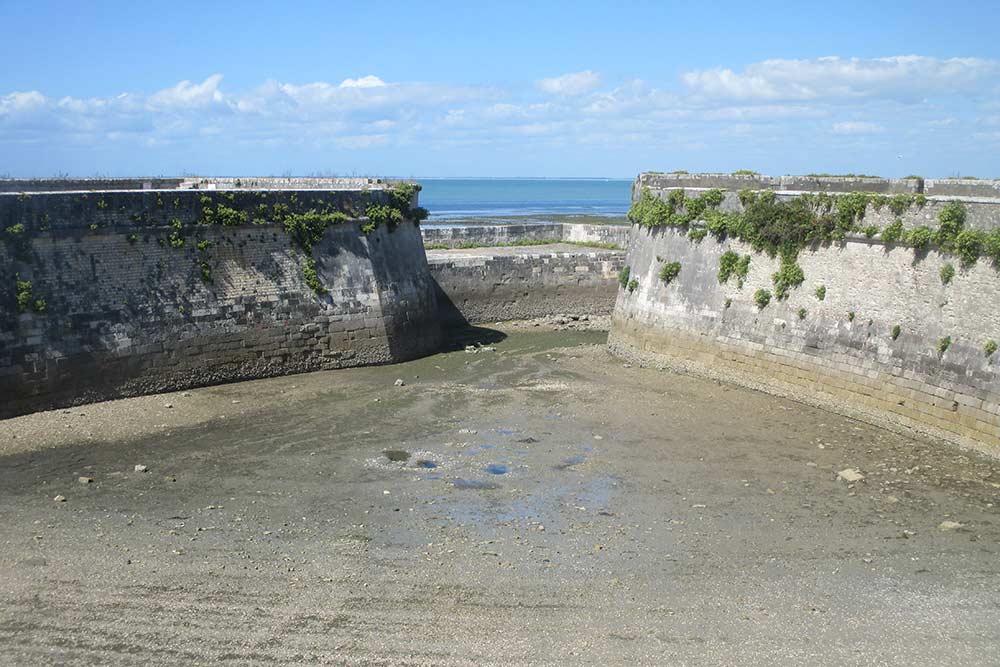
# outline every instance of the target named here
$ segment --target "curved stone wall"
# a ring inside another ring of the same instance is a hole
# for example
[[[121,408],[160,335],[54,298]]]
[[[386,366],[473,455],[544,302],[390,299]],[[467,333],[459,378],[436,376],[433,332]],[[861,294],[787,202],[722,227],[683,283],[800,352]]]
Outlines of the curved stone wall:
[[[268,216],[276,205],[294,211],[327,210],[355,216],[369,204],[387,202],[384,190],[326,192],[310,189],[275,192],[135,191],[0,195],[0,367],[0,417],[71,404],[297,372],[401,361],[438,350],[441,340],[434,285],[428,270],[419,230],[411,221],[363,232],[367,219],[353,219],[329,226],[308,252]],[[255,224],[204,224],[204,208],[244,211]]]
[[[754,298],[758,289],[774,291],[773,276],[780,269],[780,260],[755,251],[745,242],[728,238],[720,243],[710,233],[699,241],[690,239],[683,227],[633,227],[627,258],[633,290],[620,289],[608,344],[616,354],[654,364],[686,370],[780,394],[886,425],[899,425],[998,455],[1000,444],[1000,354],[989,354],[988,342],[1000,338],[1000,271],[986,258],[964,268],[956,257],[933,248],[919,251],[853,232],[840,242],[803,249],[796,259],[806,279],[783,300],[773,299],[761,308]],[[719,283],[720,256],[728,250],[751,256],[749,271],[741,287],[736,280]],[[969,226],[987,229],[997,225],[1000,201],[980,200],[969,214]],[[932,198],[921,208],[907,211],[900,217],[906,228],[929,223],[946,201]],[[680,262],[680,273],[668,284],[657,275],[666,262]],[[955,267],[955,275],[946,285],[940,272],[947,263]],[[870,210],[862,225],[878,221],[878,213]],[[826,291],[822,300],[815,293],[819,285]]]

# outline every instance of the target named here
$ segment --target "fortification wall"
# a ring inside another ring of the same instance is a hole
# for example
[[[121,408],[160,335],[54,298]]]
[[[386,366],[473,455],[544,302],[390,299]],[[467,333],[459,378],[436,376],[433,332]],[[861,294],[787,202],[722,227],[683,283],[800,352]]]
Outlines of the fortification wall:
[[[458,248],[464,245],[489,246],[507,245],[520,241],[545,241],[556,242],[562,240],[563,233],[562,224],[548,224],[462,225],[458,226],[436,227],[432,225],[422,227],[421,232],[425,244],[434,247]]]
[[[345,190],[382,189],[390,186],[394,182],[383,179],[362,177],[334,177],[324,178],[302,177],[186,177],[180,178],[142,177],[136,178],[49,178],[27,179],[0,179],[0,193],[17,193],[109,191],[124,190],[165,190],[188,189],[221,190],[226,189],[269,190],[275,189],[296,190]]]
[[[624,257],[624,252],[556,245],[512,248],[484,248],[477,250],[432,250],[427,253],[430,271],[440,288],[439,301],[444,325],[462,324],[463,319],[474,324],[543,317],[561,313],[604,315],[610,314],[614,305],[617,276]]]
[[[222,192],[203,191],[66,193],[0,196],[0,394],[0,418],[51,407],[281,374],[406,360],[439,349],[441,332],[436,313],[435,286],[429,274],[418,228],[409,222],[362,231],[371,221],[355,217],[329,225],[309,250],[275,222],[277,211],[303,212],[317,210],[357,216],[370,203],[388,203],[386,191],[328,191]],[[205,210],[215,212],[208,225]]]
[[[779,301],[774,277],[781,269],[781,261],[730,235],[720,242],[710,233],[699,241],[687,236],[685,227],[644,227],[634,224],[627,258],[633,290],[620,288],[608,344],[616,354],[656,365],[677,368],[765,390],[890,426],[902,426],[998,455],[1000,448],[1000,356],[990,353],[989,341],[1000,340],[1000,272],[985,256],[965,267],[951,251],[931,244],[922,251],[852,231],[842,240],[805,247],[796,258],[805,280]],[[986,230],[1000,228],[1000,200],[964,202],[968,227]],[[912,206],[899,216],[905,229],[924,224],[935,227],[945,201],[933,196],[922,207]],[[720,259],[726,250],[751,257],[747,277],[719,282]],[[897,215],[868,208],[861,225],[882,226]],[[658,274],[666,262],[680,262],[678,276],[667,283]],[[720,208],[740,209],[738,199],[728,193]],[[756,300],[757,290],[769,290],[772,299],[762,307]],[[941,271],[948,265],[956,271],[947,284]],[[639,178],[635,195],[651,179]],[[652,192],[666,197],[669,188]],[[816,291],[821,285],[825,291],[821,300]]]
[[[628,225],[601,225],[569,223],[531,224],[423,226],[421,231],[425,244],[432,247],[459,248],[463,246],[489,246],[508,245],[526,241],[534,241],[613,244],[623,249],[627,246],[629,230]]]

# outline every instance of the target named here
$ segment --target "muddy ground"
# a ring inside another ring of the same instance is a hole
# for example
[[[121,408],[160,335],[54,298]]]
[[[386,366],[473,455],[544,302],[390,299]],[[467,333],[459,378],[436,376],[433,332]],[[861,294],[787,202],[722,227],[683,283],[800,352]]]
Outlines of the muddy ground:
[[[627,366],[606,354],[601,332],[510,328],[508,336],[479,332],[489,349],[451,352],[397,366],[316,373],[73,408],[0,422],[0,665],[300,665],[546,665],[550,664],[751,665],[986,665],[1000,662],[999,464],[949,446],[901,436],[786,400],[666,372]],[[848,467],[864,476],[853,484],[837,477]]]

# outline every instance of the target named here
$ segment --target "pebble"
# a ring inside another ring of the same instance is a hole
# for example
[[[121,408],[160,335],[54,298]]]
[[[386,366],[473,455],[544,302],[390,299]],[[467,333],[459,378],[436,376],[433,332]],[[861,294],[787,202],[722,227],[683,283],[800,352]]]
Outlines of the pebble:
[[[134,467],[134,472],[140,473],[144,473],[148,471],[148,470],[147,466],[140,464],[136,464]]]
[[[860,481],[865,479],[865,477],[857,468],[848,468],[838,472],[837,474],[838,478],[850,483]]]

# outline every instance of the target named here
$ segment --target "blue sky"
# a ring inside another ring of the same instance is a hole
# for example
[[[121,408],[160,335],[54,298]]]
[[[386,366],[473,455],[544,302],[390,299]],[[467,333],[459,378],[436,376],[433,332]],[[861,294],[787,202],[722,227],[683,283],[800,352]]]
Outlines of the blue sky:
[[[1000,2],[686,3],[490,2],[244,3],[33,2],[0,1],[0,60],[0,174],[23,176],[75,175],[306,174],[421,176],[632,176],[643,170],[730,171],[747,167],[767,173],[862,172],[890,176],[1000,176]]]

